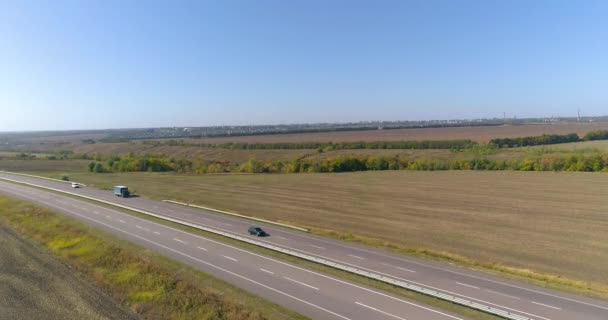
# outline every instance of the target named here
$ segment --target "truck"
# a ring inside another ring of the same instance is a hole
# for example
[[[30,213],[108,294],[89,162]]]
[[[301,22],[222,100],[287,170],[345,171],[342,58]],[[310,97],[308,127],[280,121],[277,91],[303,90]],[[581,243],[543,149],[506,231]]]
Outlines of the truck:
[[[114,194],[117,196],[127,198],[125,197],[129,197],[130,193],[129,192],[128,187],[124,186],[115,186],[113,189]]]

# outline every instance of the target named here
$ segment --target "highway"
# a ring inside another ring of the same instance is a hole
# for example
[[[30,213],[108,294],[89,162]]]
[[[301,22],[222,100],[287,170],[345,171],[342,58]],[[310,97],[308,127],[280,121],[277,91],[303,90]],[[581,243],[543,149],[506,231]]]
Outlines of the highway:
[[[464,318],[408,300],[315,272],[210,239],[196,235],[88,202],[33,188],[0,181],[0,192],[39,204],[110,232],[119,237],[160,253],[206,272],[255,294],[314,319],[368,320],[373,319],[406,319],[410,320],[421,319],[456,320]]]
[[[270,233],[270,237],[258,239],[275,245],[362,269],[470,300],[526,316],[532,319],[554,320],[571,319],[608,319],[608,303],[606,302],[543,288],[516,281],[508,280],[483,273],[436,262],[398,255],[388,252],[315,236],[301,232],[256,222]],[[92,188],[73,189],[67,183],[4,173],[0,173],[1,177],[77,193],[133,207],[163,215],[245,236],[247,228],[252,222],[248,220],[216,213],[148,199],[142,197],[123,199],[114,196],[111,192]],[[395,319],[403,318],[415,319],[422,309],[411,312],[403,301],[397,305],[381,304],[382,308],[367,304],[362,301],[355,301],[356,306],[376,313],[360,319],[383,319],[380,315]],[[14,188],[32,189],[2,182],[0,189],[13,194],[25,195]],[[317,319],[333,319],[326,315],[306,313],[297,308],[292,300],[290,304],[280,303]],[[330,310],[347,311],[353,309],[342,304],[322,304]],[[430,312],[433,314],[420,314],[421,319],[432,319],[446,315]],[[361,298],[353,297],[352,290],[346,296],[350,302]],[[360,318],[361,313],[354,311],[355,315],[345,316],[351,319]],[[319,286],[304,282],[320,290],[325,282],[321,281]],[[43,201],[37,196],[35,201],[48,205],[47,201]],[[42,191],[33,190],[35,194],[48,194]],[[333,297],[345,303],[344,297]],[[245,287],[249,290],[266,297],[258,292]],[[328,297],[320,302],[329,302]],[[288,280],[292,285],[299,283]],[[310,283],[314,280],[306,278]],[[26,193],[29,198],[34,196]],[[336,287],[332,285],[328,290]]]

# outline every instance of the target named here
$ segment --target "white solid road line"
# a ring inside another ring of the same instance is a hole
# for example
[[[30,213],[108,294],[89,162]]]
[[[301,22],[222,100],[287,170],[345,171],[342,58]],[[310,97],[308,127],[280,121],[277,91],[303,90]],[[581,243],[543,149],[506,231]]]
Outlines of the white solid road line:
[[[322,250],[326,250],[324,249],[326,248],[318,246],[310,244],[311,247],[317,248]]]
[[[232,260],[236,262],[238,262],[238,260],[234,258],[227,256],[224,255],[223,257],[227,259]]]
[[[207,249],[199,246],[197,248],[204,251],[209,251]]]
[[[261,268],[260,269],[260,270],[266,273],[273,274],[275,273]]]
[[[181,243],[186,243],[186,242],[177,238],[173,238],[173,240]]]
[[[361,303],[359,302],[355,302],[356,304],[361,306],[372,310],[397,319],[403,320],[407,320],[407,319],[400,317],[375,308]]]
[[[366,270],[377,273],[377,274],[387,276],[399,280],[415,284],[424,287],[432,289],[440,292],[447,293],[451,294],[458,297],[462,297],[471,300],[473,300],[512,311],[521,313],[541,319],[546,320],[551,320],[551,319],[540,316],[494,303],[489,302],[481,299],[475,298],[444,289],[439,288],[411,280],[375,270],[359,266],[355,264],[324,256],[319,254],[308,252],[304,250],[296,249],[291,250],[302,252],[312,256],[316,256],[325,259],[325,260],[337,262],[345,265],[349,265],[358,268],[362,270]],[[434,311],[434,312],[442,314],[449,317],[453,317],[453,316],[437,311],[438,310],[428,309]],[[421,308],[426,308],[419,305],[413,304]],[[378,294],[383,295],[383,293],[375,292]],[[401,301],[405,303],[409,303],[411,302]],[[279,244],[272,243],[272,244],[279,245]],[[362,289],[370,290],[366,288]],[[340,280],[332,279],[338,281]],[[266,257],[264,258],[271,259]],[[293,266],[291,267],[298,268]]]
[[[128,216],[134,219],[144,222],[148,224],[155,225],[162,229],[166,229],[178,232],[188,236],[211,242],[267,260],[277,263],[321,277],[381,296],[431,312],[450,318],[458,320],[464,320],[464,319],[433,309],[377,291],[354,284],[297,266],[259,254],[254,253],[237,247],[232,246],[222,242],[210,239],[178,229],[173,228],[162,224],[137,217],[132,216],[128,214],[116,211],[117,214]],[[129,234],[146,241],[183,255],[211,266],[215,268],[219,268],[216,266],[175,250],[154,242],[148,239],[132,234],[120,229],[107,224],[74,212],[68,209],[60,208],[60,209],[82,217],[120,231]],[[287,296],[291,298],[310,305],[314,307],[332,314],[344,319],[350,320],[350,319],[331,311],[315,305],[309,302],[290,295],[252,280],[245,277],[220,268],[223,271],[227,272],[236,276],[252,282],[269,289]],[[83,202],[81,200],[70,198],[71,201]]]
[[[561,308],[553,306],[540,303],[533,301],[531,301],[531,303],[542,306],[549,308],[555,309],[558,310],[562,310]]]
[[[475,286],[459,282],[456,282],[456,284],[467,287],[475,289],[480,289],[480,288]]]
[[[485,289],[485,291],[499,295],[500,295],[511,298],[515,299],[520,300],[521,298],[514,296],[506,294],[491,290],[487,289]]]
[[[349,256],[357,259],[364,260],[365,260],[365,258],[358,256],[350,254],[347,255]]]
[[[250,282],[293,299],[338,317],[347,320],[353,320],[337,313],[319,306],[312,303],[289,294],[241,275],[236,273],[212,264],[203,260],[194,257],[151,240],[105,223],[80,214],[64,208],[61,210],[65,210],[73,214],[92,221],[118,231],[135,237],[181,255],[190,259],[204,264]]]
[[[297,283],[304,286],[311,288],[315,290],[319,290],[318,288],[307,284],[290,278],[288,277],[282,277],[284,278],[295,283]]]
[[[381,264],[383,265],[391,267],[405,271],[412,273],[416,273],[418,271],[408,269],[406,268],[401,267],[392,265],[391,264],[383,263]]]

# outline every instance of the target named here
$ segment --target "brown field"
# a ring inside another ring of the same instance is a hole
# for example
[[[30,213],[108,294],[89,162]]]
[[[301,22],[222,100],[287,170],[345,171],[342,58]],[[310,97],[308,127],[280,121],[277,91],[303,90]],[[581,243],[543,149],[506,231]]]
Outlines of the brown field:
[[[184,139],[194,143],[221,143],[232,142],[265,143],[288,142],[337,142],[360,141],[388,141],[411,140],[443,140],[468,139],[480,142],[487,142],[493,138],[530,136],[546,134],[562,134],[575,133],[583,135],[592,130],[608,130],[608,122],[598,122],[596,123],[570,123],[515,125],[467,127],[432,128],[359,131],[289,134],[231,137],[208,138],[198,139]]]
[[[99,188],[108,188],[116,184],[126,183],[140,195],[158,199],[171,199],[204,205],[269,219],[310,227],[321,233],[331,230],[380,240],[410,248],[424,248],[461,255],[482,262],[496,262],[519,268],[528,268],[537,272],[550,273],[604,284],[608,283],[608,220],[607,174],[598,173],[504,172],[450,171],[438,172],[386,171],[337,174],[249,175],[213,175],[201,176],[143,173],[111,174],[70,173],[70,178]]]
[[[71,268],[65,265],[43,248],[31,241],[26,240],[4,224],[0,224],[0,277],[1,281],[0,292],[0,318],[16,320],[77,319],[105,320],[114,319],[134,320],[138,318],[115,301],[107,294],[84,279]]]

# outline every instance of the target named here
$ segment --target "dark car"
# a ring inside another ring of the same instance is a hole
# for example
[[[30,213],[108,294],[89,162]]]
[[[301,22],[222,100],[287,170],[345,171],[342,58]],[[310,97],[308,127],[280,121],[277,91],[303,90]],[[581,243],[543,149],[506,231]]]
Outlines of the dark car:
[[[254,235],[260,237],[265,237],[270,235],[267,233],[259,227],[255,226],[250,226],[252,227],[249,227],[248,231],[250,235]]]

